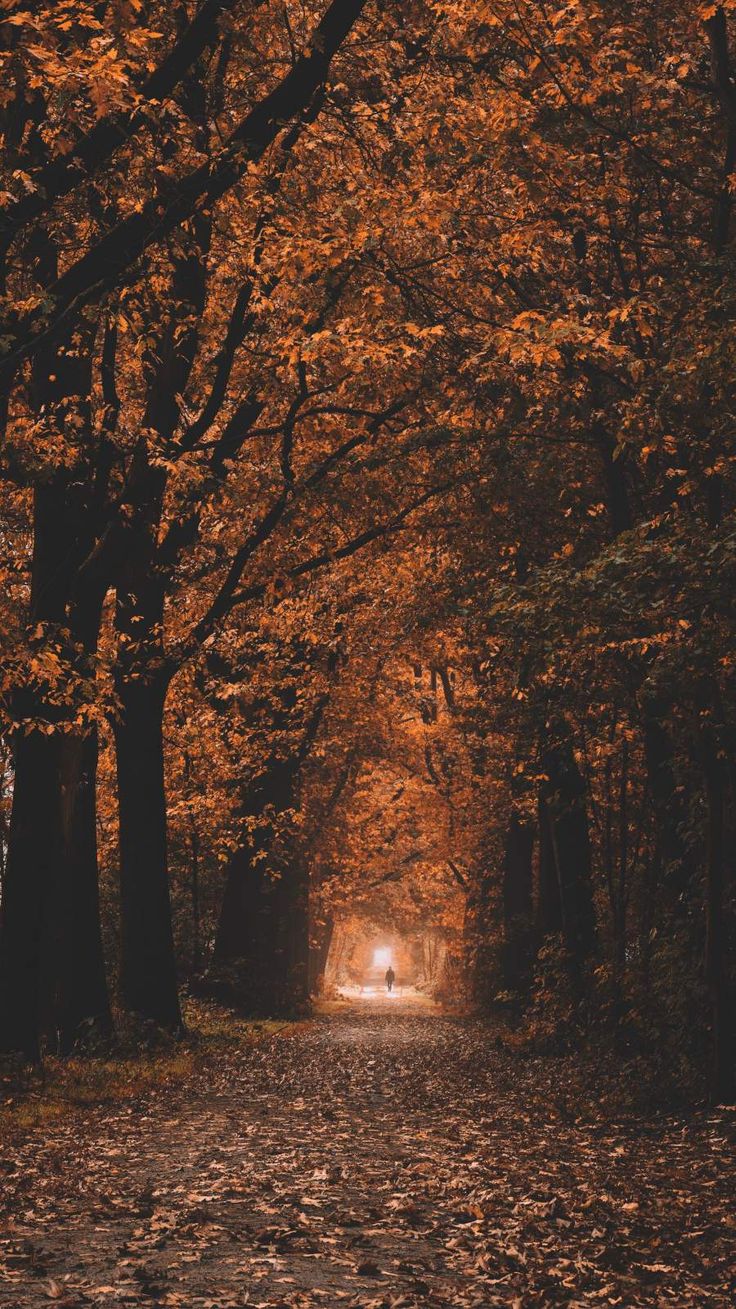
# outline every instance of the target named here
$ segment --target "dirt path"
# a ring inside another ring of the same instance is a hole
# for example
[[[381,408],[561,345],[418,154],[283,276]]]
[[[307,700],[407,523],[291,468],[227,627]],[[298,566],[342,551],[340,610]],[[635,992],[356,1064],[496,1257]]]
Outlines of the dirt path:
[[[3,1157],[0,1245],[0,1304],[6,1309],[46,1306],[190,1306],[194,1309],[227,1309],[231,1306],[510,1306],[583,1305],[730,1306],[734,1301],[733,1161],[725,1114],[633,1125],[564,1120],[556,1104],[554,1063],[500,1053],[480,1024],[440,1016],[399,1000],[358,1002],[273,1038],[229,1062],[216,1079],[114,1114],[100,1110],[43,1133]]]

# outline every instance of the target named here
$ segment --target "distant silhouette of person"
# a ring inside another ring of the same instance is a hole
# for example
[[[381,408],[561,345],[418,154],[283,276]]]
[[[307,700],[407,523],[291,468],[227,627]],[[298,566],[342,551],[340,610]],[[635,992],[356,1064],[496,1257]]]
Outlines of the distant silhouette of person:
[[[395,978],[395,974],[393,969],[390,964],[385,974],[385,980],[388,993],[392,991]]]

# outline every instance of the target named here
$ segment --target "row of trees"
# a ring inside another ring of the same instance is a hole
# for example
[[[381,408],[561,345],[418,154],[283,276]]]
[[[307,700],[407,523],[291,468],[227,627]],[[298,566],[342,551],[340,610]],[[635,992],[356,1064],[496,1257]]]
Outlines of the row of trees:
[[[69,1050],[89,1029],[110,1030],[110,981],[125,1008],[176,1029],[182,972],[250,1009],[302,1007],[324,964],[335,921],[346,914],[423,916],[442,928],[479,1004],[506,1000],[544,1025],[614,1024],[633,1040],[660,1040],[709,1069],[714,1094],[730,1094],[733,1075],[733,265],[731,218],[736,111],[727,5],[431,3],[202,4],[9,5],[0,32],[4,169],[3,479],[3,894],[0,933],[0,1031],[6,1048]]]

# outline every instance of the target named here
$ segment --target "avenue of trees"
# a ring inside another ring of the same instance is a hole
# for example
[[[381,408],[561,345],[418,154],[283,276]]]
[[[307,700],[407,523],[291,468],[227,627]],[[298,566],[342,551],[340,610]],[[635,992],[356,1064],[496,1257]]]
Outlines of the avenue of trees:
[[[501,1011],[543,1048],[605,1036],[631,1051],[650,1050],[721,1100],[734,1095],[736,769],[734,437],[736,3],[502,0],[181,0],[64,0],[33,5],[7,0],[0,9],[1,254],[0,449],[0,1048],[34,1058],[106,1042],[123,1012],[177,1032],[183,984],[255,1013],[303,1012],[322,980],[337,925],[351,919],[424,936],[434,985],[488,1012]]]

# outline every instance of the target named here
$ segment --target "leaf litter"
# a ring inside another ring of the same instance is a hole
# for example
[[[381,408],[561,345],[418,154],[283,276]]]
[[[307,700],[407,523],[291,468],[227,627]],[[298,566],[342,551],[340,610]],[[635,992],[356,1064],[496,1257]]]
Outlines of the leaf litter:
[[[6,1309],[156,1306],[162,1309],[310,1309],[327,1306],[391,1309],[568,1306],[731,1306],[736,1296],[732,1115],[725,1110],[663,1117],[572,1116],[557,1086],[566,1069],[562,1062],[499,1049],[482,1022],[400,1005],[364,1003],[322,1014],[234,1055],[168,1091],[113,1110],[99,1107],[40,1129],[1,1157],[4,1181],[0,1206],[0,1304]]]

